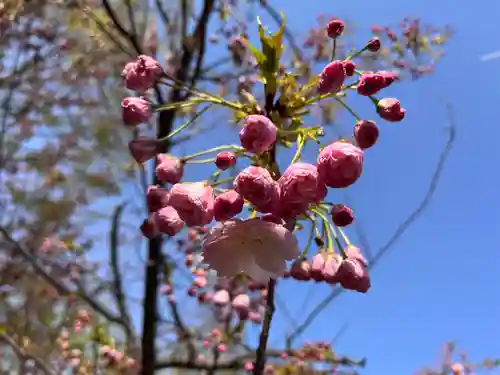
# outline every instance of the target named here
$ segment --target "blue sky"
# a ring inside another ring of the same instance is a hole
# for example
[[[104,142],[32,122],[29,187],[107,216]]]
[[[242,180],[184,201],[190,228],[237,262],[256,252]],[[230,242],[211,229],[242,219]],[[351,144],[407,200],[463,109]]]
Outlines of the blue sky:
[[[460,6],[453,0],[408,2],[389,0],[381,2],[307,0],[307,10],[303,2],[286,2],[283,6],[291,29],[296,31],[299,39],[315,22],[318,13],[333,14],[356,22],[360,46],[372,24],[396,26],[404,16],[417,16],[427,23],[452,26],[456,32],[435,74],[415,82],[408,81],[385,90],[384,95],[398,97],[408,112],[404,122],[393,124],[380,121],[381,135],[378,144],[366,153],[364,176],[348,191],[350,202],[373,250],[383,246],[401,223],[418,205],[427,191],[435,167],[447,139],[447,102],[453,105],[457,124],[457,139],[432,202],[424,214],[398,242],[372,273],[372,288],[366,296],[350,292],[342,295],[322,314],[304,335],[304,339],[331,340],[346,323],[349,327],[337,343],[338,352],[358,358],[366,356],[369,362],[364,374],[412,374],[423,366],[437,363],[442,346],[448,340],[454,340],[475,359],[498,355],[500,332],[498,294],[500,258],[495,230],[500,224],[495,211],[500,205],[497,191],[500,184],[495,175],[499,159],[496,147],[500,134],[495,115],[500,97],[500,59],[480,62],[481,55],[500,49],[495,22],[500,10],[500,3],[482,0]],[[300,322],[305,318],[305,312],[321,300],[329,291],[328,287],[282,281],[279,288],[280,299],[285,301],[294,319]],[[273,325],[271,343],[279,346],[290,327],[290,321],[279,311]],[[216,131],[203,136],[203,145],[220,144],[221,138],[237,143],[236,133],[223,133]],[[349,136],[354,120],[344,113],[336,125],[342,134]],[[369,102],[356,100],[355,107],[363,117],[375,117]],[[181,155],[199,150],[202,142],[197,141],[176,151]],[[203,178],[200,170],[187,171],[187,179]],[[335,193],[334,199],[345,203],[346,193]],[[314,161],[315,154],[308,152],[309,161]]]
[[[500,308],[498,304],[500,277],[499,241],[494,230],[500,228],[497,210],[500,206],[496,166],[500,160],[496,147],[500,131],[495,119],[500,93],[500,59],[482,62],[478,59],[481,55],[500,49],[494,22],[500,11],[500,2],[481,0],[461,6],[452,0],[407,2],[388,0],[381,2],[352,1],[346,2],[327,2],[319,0],[308,0],[306,13],[303,2],[287,2],[284,7],[290,27],[296,30],[305,30],[320,12],[346,17],[355,22],[360,36],[373,24],[396,26],[403,16],[420,16],[423,21],[439,25],[450,24],[456,32],[435,74],[416,82],[405,82],[386,91],[385,95],[399,97],[408,111],[407,118],[400,124],[381,123],[380,143],[366,153],[365,172],[361,180],[349,191],[349,197],[373,249],[384,244],[399,224],[419,203],[426,191],[447,136],[445,128],[447,124],[445,103],[453,104],[457,121],[457,138],[433,201],[423,216],[400,240],[372,273],[373,286],[367,295],[345,293],[330,306],[310,328],[306,337],[329,339],[344,323],[349,326],[338,342],[338,351],[353,356],[365,356],[369,359],[365,374],[409,374],[438,359],[442,343],[452,338],[475,359],[497,355],[500,342]],[[298,321],[303,320],[304,296],[298,297],[295,283],[283,282],[279,292]],[[303,288],[310,301],[318,302],[326,292],[326,288]],[[279,341],[282,332],[287,330],[285,318],[273,326],[274,341]],[[345,113],[339,120],[342,131],[348,132],[353,121]],[[358,108],[364,109],[370,105],[362,103]]]

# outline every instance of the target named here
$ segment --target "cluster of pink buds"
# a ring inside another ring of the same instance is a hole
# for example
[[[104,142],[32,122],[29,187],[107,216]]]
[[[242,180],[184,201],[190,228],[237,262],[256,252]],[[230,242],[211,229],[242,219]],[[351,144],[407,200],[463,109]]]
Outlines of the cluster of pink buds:
[[[135,371],[137,368],[137,364],[136,360],[132,358],[127,356],[123,353],[114,348],[107,346],[102,346],[99,351],[99,353],[105,362],[106,367],[113,370],[118,371],[121,373],[127,373]]]
[[[215,328],[208,334],[205,338],[202,343],[204,349],[207,350],[215,350],[220,353],[223,353],[227,351],[227,345],[224,343],[223,336],[220,330]]]
[[[294,262],[290,270],[286,276],[299,281],[306,281],[313,280],[316,282],[325,282],[331,285],[340,284],[343,288],[363,293],[367,292],[371,285],[368,270],[368,264],[358,248],[350,246],[343,250],[342,256],[329,252],[323,251],[319,252],[313,256],[311,261],[305,258],[301,258]]]
[[[246,320],[256,323],[261,322],[267,294],[266,285],[261,283],[255,282],[242,277],[234,277],[230,279],[219,279],[212,283],[209,283],[205,270],[196,268],[193,272],[195,277],[191,286],[188,290],[188,295],[192,297],[196,297],[201,304],[210,304],[214,312],[217,322],[226,322],[234,316],[241,320]]]

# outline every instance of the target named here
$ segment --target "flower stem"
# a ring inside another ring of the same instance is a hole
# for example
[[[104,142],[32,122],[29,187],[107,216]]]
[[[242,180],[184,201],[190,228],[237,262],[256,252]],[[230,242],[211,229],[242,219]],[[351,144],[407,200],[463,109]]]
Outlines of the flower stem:
[[[331,61],[334,61],[335,59],[336,52],[337,46],[337,38],[334,38],[333,41],[333,48],[332,52]]]
[[[176,129],[164,138],[161,140],[167,140],[179,133],[193,123],[205,112],[214,104],[209,104],[209,105],[196,114],[188,121],[183,124],[178,128]]]
[[[217,159],[215,158],[208,158],[208,159],[190,160],[186,160],[185,163],[188,164],[200,164],[211,163],[215,161]]]
[[[243,148],[237,145],[222,145],[220,146],[214,147],[209,149],[192,154],[183,157],[182,160],[185,162],[190,159],[210,153],[222,150],[229,149],[235,149],[236,151],[240,151],[244,150]]]
[[[327,218],[325,214],[319,210],[314,209],[313,212],[314,212],[322,219],[323,223],[323,228],[327,236],[327,239],[328,249],[334,249],[334,246],[332,236],[333,229]]]
[[[350,112],[357,121],[361,121],[361,119],[343,100],[337,97],[333,98],[338,102],[346,109]]]
[[[306,247],[303,252],[301,256],[305,257],[307,256],[310,249],[315,235],[317,230],[317,226],[316,221],[312,218],[310,218],[311,222],[311,228],[307,243]]]
[[[233,181],[234,178],[230,177],[232,178],[228,178],[216,181],[212,183],[211,184],[212,187],[215,187],[225,183]]]
[[[300,160],[302,150],[304,146],[305,142],[304,137],[302,134],[298,134],[297,139],[297,150],[290,164],[292,164],[299,160]]]

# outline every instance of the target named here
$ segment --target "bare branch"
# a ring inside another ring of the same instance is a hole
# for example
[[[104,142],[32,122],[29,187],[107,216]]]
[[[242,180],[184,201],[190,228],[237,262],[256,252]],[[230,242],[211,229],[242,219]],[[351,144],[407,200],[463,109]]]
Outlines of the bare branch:
[[[9,346],[15,353],[21,362],[25,362],[29,360],[33,361],[39,370],[43,371],[47,375],[58,375],[51,370],[44,362],[43,360],[35,356],[25,353],[24,349],[17,345],[14,339],[5,333],[0,332],[0,343],[3,343]]]
[[[126,324],[125,329],[127,337],[127,342],[134,338],[134,332],[130,329],[132,329],[131,319],[125,303],[125,295],[123,291],[121,272],[119,268],[119,257],[118,253],[119,249],[119,243],[120,221],[125,204],[119,204],[115,210],[112,219],[112,227],[110,231],[109,242],[110,240],[110,265],[113,276],[113,292],[118,308],[119,313]]]

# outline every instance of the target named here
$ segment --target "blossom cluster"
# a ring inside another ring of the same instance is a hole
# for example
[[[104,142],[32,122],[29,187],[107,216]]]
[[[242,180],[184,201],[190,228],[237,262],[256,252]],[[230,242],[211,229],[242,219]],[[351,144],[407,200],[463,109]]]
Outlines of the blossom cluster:
[[[343,60],[332,60],[311,83],[316,87],[311,93],[301,94],[304,90],[300,87],[291,95],[283,93],[277,104],[267,103],[265,112],[257,105],[250,109],[237,103],[227,105],[244,113],[238,117],[243,120],[239,136],[240,145],[222,146],[182,158],[161,152],[164,139],[151,139],[141,136],[128,143],[133,159],[142,164],[154,158],[157,185],[149,186],[146,193],[149,216],[140,227],[145,237],[152,238],[164,234],[170,236],[176,235],[185,227],[206,227],[216,220],[216,225],[207,230],[202,247],[203,262],[216,271],[218,276],[232,278],[243,273],[258,283],[265,283],[270,279],[287,275],[299,280],[324,281],[331,284],[338,283],[347,289],[366,292],[370,285],[367,262],[356,247],[352,246],[341,228],[351,223],[354,218],[352,210],[344,205],[325,202],[329,189],[348,188],[362,176],[365,151],[377,142],[379,130],[375,121],[359,118],[341,98],[344,91],[355,90],[359,95],[370,98],[380,118],[390,122],[398,122],[404,119],[406,111],[396,98],[377,99],[373,96],[395,83],[399,76],[391,72],[358,72],[354,59],[365,51],[375,52],[381,48],[380,38],[371,38],[362,49]],[[168,110],[150,102],[144,94],[157,83],[166,83],[170,78],[153,58],[142,55],[133,62],[127,64],[122,73],[127,88],[144,96],[126,98],[122,102],[124,124],[134,127],[151,119],[155,111]],[[297,117],[292,112],[302,110],[305,100],[318,101],[331,98],[340,101],[356,118],[352,141],[341,139],[323,146],[316,138],[324,135],[324,128],[289,127],[291,117]],[[316,229],[316,220],[322,220],[327,238],[327,246],[321,246],[317,254],[308,260],[307,251],[301,252],[293,231],[299,220],[308,221]],[[194,182],[183,181],[185,167],[191,159],[217,150],[220,151],[211,161],[218,170],[207,180]],[[209,299],[221,307],[231,304],[233,310],[238,310],[241,318],[249,315],[250,297],[237,287],[238,294],[230,288],[221,288]],[[280,174],[273,156],[278,146],[285,144],[291,137],[297,144],[297,153],[288,167]],[[234,179],[227,179],[233,186],[228,189],[218,188],[220,174],[237,163],[243,156],[253,162],[241,170]],[[304,143],[314,139],[321,147],[314,164],[300,160]],[[343,34],[344,26],[341,20],[333,20],[326,27],[327,35],[335,42]],[[198,296],[198,291],[206,287],[204,270],[199,270],[190,294]],[[231,49],[234,55],[246,49],[246,39],[233,39]],[[201,102],[227,104],[226,100],[202,94],[196,98]],[[341,233],[346,245],[342,245],[337,232]],[[287,262],[293,262],[291,269],[287,270]],[[247,218],[241,218],[245,211],[250,213]],[[200,298],[210,298],[204,291]],[[349,78],[355,76],[356,80],[350,84]]]

